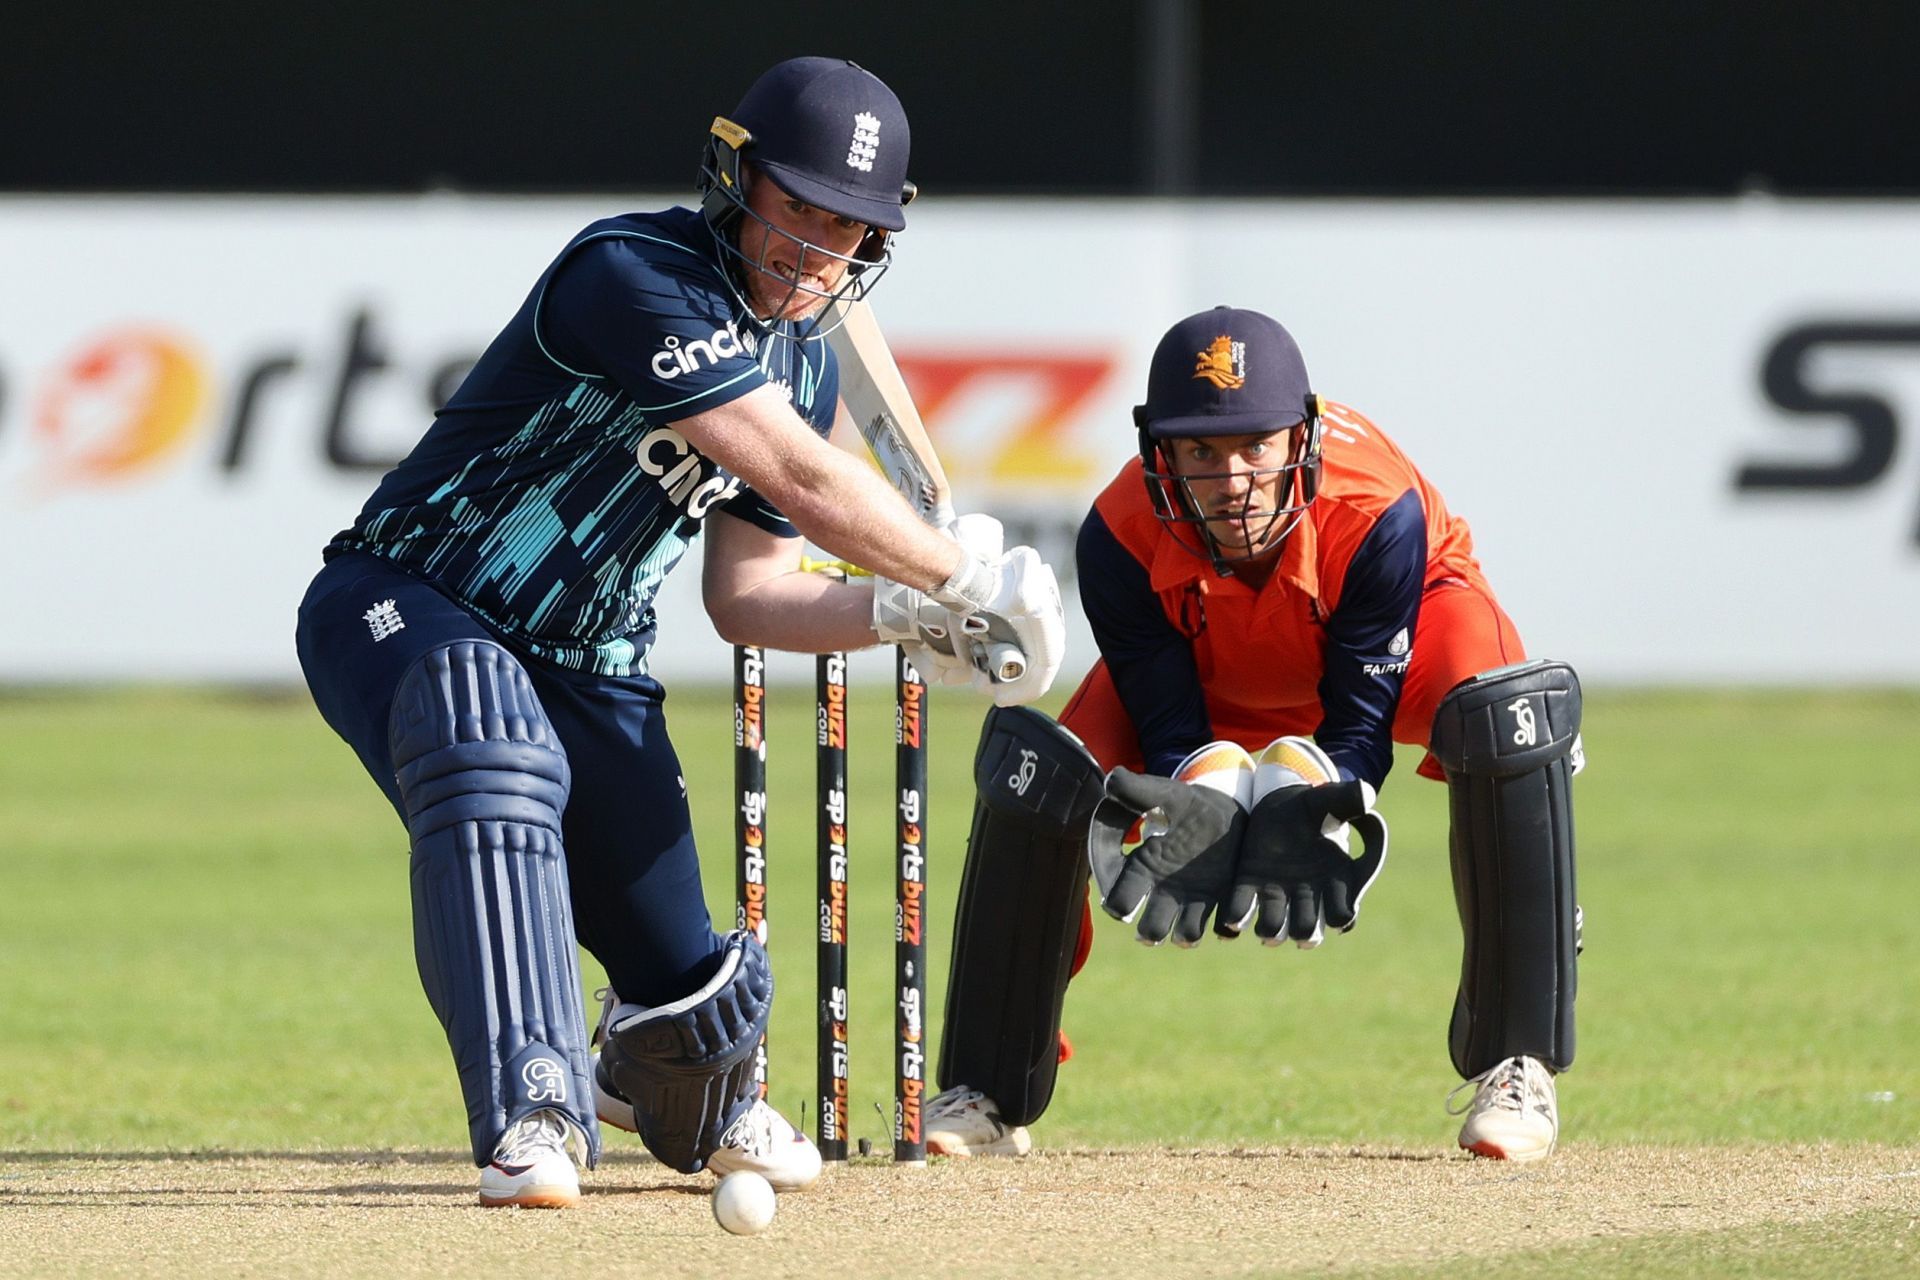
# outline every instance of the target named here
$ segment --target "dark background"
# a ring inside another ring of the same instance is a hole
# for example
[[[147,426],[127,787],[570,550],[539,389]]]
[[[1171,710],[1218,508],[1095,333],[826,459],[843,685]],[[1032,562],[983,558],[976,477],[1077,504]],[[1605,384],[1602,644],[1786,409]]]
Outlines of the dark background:
[[[531,3],[143,4],[0,0],[0,189],[15,191],[608,191],[688,189],[705,126],[770,62],[799,53],[845,54],[876,70],[899,92],[914,123],[914,175],[925,191],[951,194],[1702,195],[1765,189],[1784,194],[1920,195],[1920,5],[1883,0],[1781,3],[1614,0],[1128,0],[965,4]]]

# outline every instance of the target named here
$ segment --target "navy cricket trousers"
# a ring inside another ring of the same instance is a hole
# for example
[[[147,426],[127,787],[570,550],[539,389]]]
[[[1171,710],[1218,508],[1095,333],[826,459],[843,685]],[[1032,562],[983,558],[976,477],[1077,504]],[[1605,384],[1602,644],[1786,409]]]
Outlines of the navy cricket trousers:
[[[499,643],[521,662],[568,755],[573,781],[561,822],[576,930],[580,943],[601,963],[620,998],[648,1005],[666,1004],[696,990],[711,977],[722,951],[704,900],[680,762],[668,736],[661,685],[649,676],[609,677],[570,671],[533,657],[428,584],[369,554],[347,554],[332,560],[314,579],[299,609],[298,656],[322,717],[348,743],[404,821],[388,745],[388,718],[400,678],[421,654],[451,642],[480,639]]]

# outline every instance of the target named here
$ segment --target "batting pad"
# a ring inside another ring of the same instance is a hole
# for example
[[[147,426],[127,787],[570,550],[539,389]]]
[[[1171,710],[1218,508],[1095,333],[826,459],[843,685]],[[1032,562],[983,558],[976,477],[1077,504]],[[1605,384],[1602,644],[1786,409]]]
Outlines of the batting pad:
[[[956,912],[939,1077],[941,1088],[967,1086],[988,1093],[1009,1125],[1027,1124],[1039,1118],[1050,1102],[1058,1066],[1060,1021],[1087,892],[1087,833],[1092,811],[1104,793],[1103,772],[1080,741],[1052,719],[1028,707],[1009,707],[988,712],[975,759],[976,805]]]
[[[728,935],[719,970],[699,991],[671,1004],[653,1007],[622,1003],[608,1014],[601,1063],[620,1095],[631,1101],[644,1145],[662,1163],[686,1174],[700,1171],[728,1128],[744,1114],[759,1096],[754,1059],[770,1018],[774,984],[767,952],[749,932],[738,931]]]
[[[1581,687],[1570,665],[1540,660],[1489,671],[1451,690],[1436,712],[1430,748],[1446,772],[1450,794],[1450,852],[1456,899],[1464,937],[1462,976],[1448,1038],[1454,1066],[1468,1079],[1509,1057],[1526,1054],[1562,1071],[1573,1063],[1578,920],[1575,891],[1575,845],[1570,785],[1581,718]]]
[[[416,963],[429,1001],[442,1022],[461,1077],[476,1165],[486,1164],[507,1127],[538,1108],[553,1108],[569,1116],[587,1140],[589,1166],[599,1154],[561,824],[571,778],[566,757],[521,665],[501,646],[482,641],[451,644],[426,652],[402,678],[389,717],[389,741],[412,844],[411,873]]]

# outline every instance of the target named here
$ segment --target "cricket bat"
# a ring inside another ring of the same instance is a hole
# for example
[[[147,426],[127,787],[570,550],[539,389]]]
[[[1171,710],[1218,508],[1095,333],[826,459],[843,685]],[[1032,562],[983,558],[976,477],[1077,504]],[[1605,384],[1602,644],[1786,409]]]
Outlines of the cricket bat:
[[[832,304],[834,313],[823,318],[829,343],[839,362],[840,394],[881,471],[927,524],[944,529],[955,520],[950,484],[909,391],[869,305],[863,300],[840,300]],[[1025,658],[1016,645],[976,637],[979,647],[976,658],[992,678],[1001,683],[1017,679],[1025,672]]]
[[[843,300],[834,303],[837,314],[826,317],[827,340],[839,359],[841,395],[881,470],[928,524],[943,528],[954,520],[950,485],[907,387],[868,303]]]

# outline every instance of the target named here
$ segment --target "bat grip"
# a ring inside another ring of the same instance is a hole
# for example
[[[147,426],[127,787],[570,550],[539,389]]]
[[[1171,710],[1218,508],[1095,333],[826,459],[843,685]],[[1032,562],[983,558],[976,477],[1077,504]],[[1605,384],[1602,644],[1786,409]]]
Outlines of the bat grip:
[[[983,645],[985,668],[991,679],[997,683],[1008,683],[1018,680],[1025,674],[1027,665],[1025,656],[1018,646],[1004,642],[988,642]]]
[[[985,619],[976,614],[960,619],[960,631],[970,642],[975,666],[989,675],[994,683],[1007,683],[1020,679],[1026,672],[1027,660],[1023,650],[1014,643],[990,638]]]

